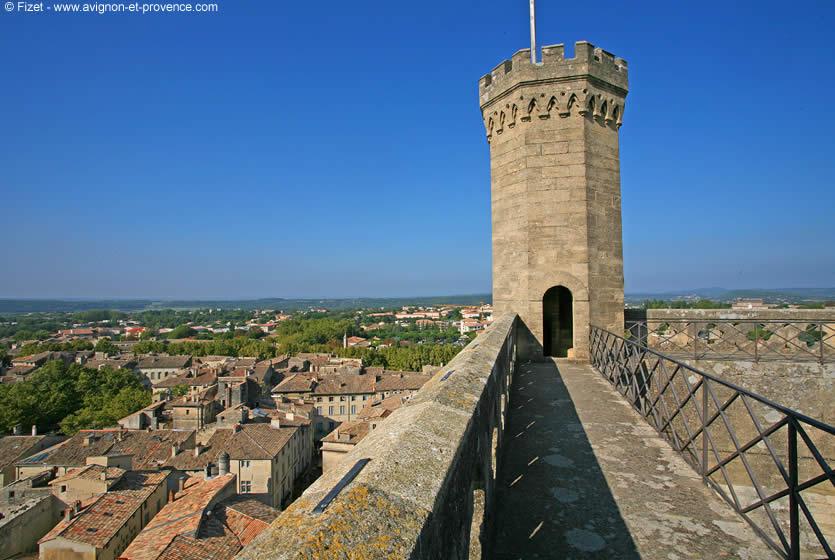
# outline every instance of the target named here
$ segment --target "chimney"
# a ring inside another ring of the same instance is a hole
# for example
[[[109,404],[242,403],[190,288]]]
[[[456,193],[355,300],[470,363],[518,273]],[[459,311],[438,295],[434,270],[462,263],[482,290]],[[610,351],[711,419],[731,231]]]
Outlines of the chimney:
[[[107,479],[106,466],[105,469],[100,475],[100,480],[102,481],[106,481]]]
[[[224,452],[219,455],[218,459],[218,463],[219,475],[225,475],[229,473],[229,466],[230,458],[228,453]]]
[[[272,418],[270,423],[272,428],[281,428],[281,423],[280,418]]]
[[[204,478],[208,480],[212,477],[212,465],[210,461],[204,468]]]
[[[170,503],[175,501],[175,491],[173,490],[169,490],[168,493],[168,502]]]
[[[68,522],[73,519],[73,508],[69,507],[64,510],[64,519],[67,523]]]
[[[20,424],[16,424],[13,428],[13,435],[19,436],[22,435],[22,425]]]
[[[184,478],[179,478],[178,483],[178,493],[183,491],[184,489],[186,479]]]
[[[73,505],[73,514],[78,514],[81,508],[81,502],[80,500],[76,500]]]
[[[90,435],[85,435],[82,441],[82,446],[85,447],[89,447],[93,441],[93,437]]]
[[[199,456],[202,451],[202,445],[198,444],[196,444],[194,450],[194,455],[195,457],[199,457]]]
[[[232,431],[233,433],[237,433],[241,431],[241,425],[238,423],[237,423],[232,426]]]
[[[178,453],[179,452],[179,448],[177,444],[175,444],[171,446],[171,457],[175,457]]]
[[[37,436],[38,434],[37,426],[34,423],[31,428],[31,435],[33,436]]]

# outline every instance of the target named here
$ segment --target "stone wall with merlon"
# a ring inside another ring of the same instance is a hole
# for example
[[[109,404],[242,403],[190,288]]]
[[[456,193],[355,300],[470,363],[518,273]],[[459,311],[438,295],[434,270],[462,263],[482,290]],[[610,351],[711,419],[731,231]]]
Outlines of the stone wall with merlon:
[[[326,473],[236,557],[240,560],[331,558],[447,558],[478,557],[490,528],[498,456],[501,452],[509,388],[515,365],[518,316],[506,315],[499,318],[463,350],[450,364],[440,370],[418,393],[362,440],[332,471]],[[359,459],[370,458],[370,462],[339,494],[321,514],[312,513],[314,508]]]

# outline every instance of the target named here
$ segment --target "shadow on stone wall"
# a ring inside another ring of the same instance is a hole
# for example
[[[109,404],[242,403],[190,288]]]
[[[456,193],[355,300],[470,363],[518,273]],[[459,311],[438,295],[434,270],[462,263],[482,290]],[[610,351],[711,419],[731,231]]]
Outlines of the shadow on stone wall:
[[[507,430],[496,491],[494,528],[489,553],[484,557],[499,560],[522,558],[602,558],[639,559],[639,554],[607,483],[568,391],[554,362],[541,360],[537,362],[520,363],[512,386]]]

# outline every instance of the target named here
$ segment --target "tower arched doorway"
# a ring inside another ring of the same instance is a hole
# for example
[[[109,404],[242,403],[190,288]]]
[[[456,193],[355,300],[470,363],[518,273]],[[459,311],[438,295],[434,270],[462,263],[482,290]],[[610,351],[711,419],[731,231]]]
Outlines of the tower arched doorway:
[[[571,291],[563,286],[556,286],[547,290],[543,297],[543,351],[545,356],[562,357],[567,357],[569,349],[573,347],[573,297]]]

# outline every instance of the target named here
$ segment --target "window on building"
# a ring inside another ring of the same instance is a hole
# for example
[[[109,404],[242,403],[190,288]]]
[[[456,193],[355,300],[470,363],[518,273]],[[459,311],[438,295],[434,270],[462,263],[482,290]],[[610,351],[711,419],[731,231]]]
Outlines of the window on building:
[[[240,492],[243,493],[250,493],[252,489],[251,485],[251,481],[241,481],[240,484]]]
[[[248,460],[241,460],[240,462],[240,466],[243,468],[247,468],[250,467],[250,461]]]
[[[65,485],[61,485],[60,490],[61,493],[65,493],[67,490],[67,486]]]
[[[356,407],[357,406],[353,405],[351,407],[351,415],[356,414]]]
[[[328,409],[328,413],[329,415],[333,415],[334,413],[334,406],[329,406]]]
[[[340,415],[344,415],[345,413],[345,407],[346,406],[342,405],[340,407]]]
[[[322,413],[322,408],[321,406],[317,406],[316,409],[317,413],[321,415]]]
[[[328,396],[328,401],[331,402],[333,402],[334,398],[335,397],[331,396],[329,398]]]

